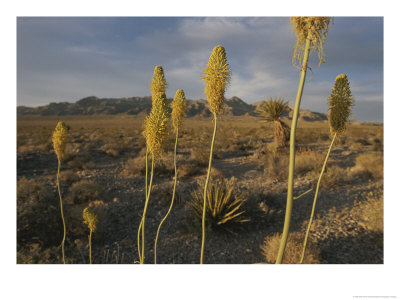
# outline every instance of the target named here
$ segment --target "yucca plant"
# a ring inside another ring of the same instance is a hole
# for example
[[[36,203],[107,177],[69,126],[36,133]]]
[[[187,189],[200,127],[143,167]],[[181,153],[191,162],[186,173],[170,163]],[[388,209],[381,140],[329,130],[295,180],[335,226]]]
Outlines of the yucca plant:
[[[65,251],[64,247],[66,236],[66,228],[64,215],[63,210],[63,203],[61,194],[60,183],[59,176],[60,178],[60,171],[61,163],[64,157],[66,145],[69,138],[69,127],[63,122],[58,122],[58,123],[53,133],[52,137],[53,147],[56,154],[58,160],[57,179],[57,185],[60,203],[61,218],[62,218],[64,232],[62,242],[61,241],[62,255],[63,262],[65,265]]]
[[[209,163],[205,185],[203,195],[202,233],[202,240],[201,247],[200,264],[203,263],[205,239],[205,226],[206,204],[207,189],[211,171],[213,151],[217,127],[217,116],[222,110],[224,103],[224,97],[225,91],[230,81],[231,71],[227,61],[225,48],[219,45],[214,47],[206,67],[203,71],[202,79],[205,84],[205,93],[207,97],[209,108],[213,115],[214,127],[209,159]]]
[[[289,139],[289,135],[290,131],[289,127],[281,120],[281,117],[289,108],[288,102],[281,98],[270,98],[266,101],[259,107],[258,114],[262,117],[268,122],[272,122],[274,126],[274,142],[277,147],[285,147]]]
[[[163,70],[161,66],[156,66],[154,72],[151,88],[152,92],[152,108],[150,113],[146,118],[144,122],[144,128],[143,132],[146,142],[146,174],[145,185],[146,197],[144,209],[140,224],[138,230],[138,250],[140,263],[143,264],[145,259],[144,253],[145,251],[145,219],[152,186],[155,162],[161,161],[165,141],[167,136],[169,116],[169,112],[167,100],[165,93],[166,86],[167,86],[164,75]],[[147,158],[150,153],[152,162],[149,183],[147,186],[148,167]],[[140,233],[141,235],[141,244],[140,241]]]
[[[227,225],[234,223],[241,223],[249,221],[242,215],[246,212],[241,209],[246,200],[242,198],[236,198],[232,196],[233,188],[228,188],[223,180],[219,182],[215,182],[208,186],[206,197],[206,214],[205,214],[207,221],[211,224],[212,228],[216,228],[227,229]],[[201,188],[192,192],[191,198],[188,202],[188,204],[199,219],[202,219],[203,215],[203,192]]]
[[[293,50],[292,63],[301,70],[300,73],[300,80],[293,113],[290,135],[290,152],[289,161],[288,184],[287,201],[284,225],[282,233],[282,237],[276,261],[277,264],[281,264],[282,262],[285,249],[289,232],[293,200],[294,172],[295,162],[295,142],[297,122],[299,113],[302,94],[308,66],[308,61],[310,50],[318,50],[319,59],[319,63],[324,62],[324,58],[323,45],[326,39],[330,21],[330,17],[291,17],[290,20],[294,32],[297,38],[296,44]]]
[[[92,263],[92,245],[91,247],[92,234],[96,229],[96,228],[98,221],[97,217],[93,210],[91,208],[87,207],[83,210],[83,214],[84,224],[87,224],[88,228],[90,231],[89,238],[88,236],[89,242],[89,261],[91,265]]]
[[[348,79],[345,74],[339,74],[336,78],[332,92],[328,99],[329,112],[328,113],[328,119],[330,128],[330,132],[333,137],[318,179],[311,213],[304,241],[302,255],[299,263],[303,263],[307,244],[308,237],[314,215],[320,184],[332,147],[337,136],[345,131],[347,122],[351,113],[351,108],[354,104],[354,99],[352,96]]]
[[[174,182],[172,198],[170,206],[166,214],[160,223],[157,232],[155,241],[154,252],[154,263],[157,264],[157,245],[159,233],[162,225],[170,213],[172,209],[174,201],[176,189],[177,182],[177,178],[178,174],[177,173],[176,160],[177,146],[178,142],[179,130],[181,128],[186,111],[186,101],[184,92],[182,89],[178,89],[173,100],[171,104],[172,110],[172,114],[171,114],[173,129],[175,133],[174,161],[174,169],[175,171]]]

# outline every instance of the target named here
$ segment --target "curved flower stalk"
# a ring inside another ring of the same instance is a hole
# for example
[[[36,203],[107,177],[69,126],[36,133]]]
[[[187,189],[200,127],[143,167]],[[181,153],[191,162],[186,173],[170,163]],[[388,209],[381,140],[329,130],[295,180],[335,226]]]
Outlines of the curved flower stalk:
[[[64,247],[66,236],[66,228],[64,215],[63,210],[63,203],[61,195],[60,184],[59,179],[61,163],[64,157],[66,145],[69,138],[69,127],[63,122],[58,122],[58,123],[53,133],[52,137],[53,147],[56,154],[58,160],[57,179],[57,184],[60,202],[61,217],[62,219],[64,232],[62,242],[61,241],[63,263],[65,264],[65,251]]]
[[[224,97],[225,91],[230,81],[231,75],[231,70],[227,61],[225,48],[219,45],[214,47],[209,59],[207,66],[203,71],[203,75],[202,79],[205,84],[205,93],[207,97],[209,108],[213,115],[214,119],[214,128],[210,152],[209,163],[205,185],[203,199],[204,203],[203,205],[202,228],[202,238],[201,249],[200,264],[203,264],[205,237],[205,223],[206,203],[207,191],[212,163],[212,158],[217,126],[217,116],[222,110],[224,103]]]
[[[292,27],[297,38],[297,41],[293,51],[292,64],[299,68],[301,62],[301,69],[299,85],[294,108],[293,113],[290,135],[290,149],[288,183],[287,201],[284,225],[280,246],[276,262],[277,264],[281,264],[286,246],[290,225],[291,214],[293,202],[294,169],[295,163],[295,140],[297,123],[302,95],[307,71],[309,54],[311,49],[318,51],[320,63],[324,61],[323,47],[327,34],[330,22],[330,17],[291,17],[290,20]]]
[[[92,234],[96,229],[98,221],[96,214],[95,214],[91,208],[87,207],[83,210],[83,214],[84,224],[88,224],[87,225],[90,231],[89,238],[89,259],[91,265],[92,263],[92,249],[91,244]]]
[[[167,136],[169,117],[169,112],[167,100],[165,93],[166,84],[162,69],[160,66],[156,66],[151,87],[154,92],[152,95],[152,109],[150,113],[146,118],[144,122],[144,127],[143,134],[145,138],[148,155],[146,152],[146,199],[142,218],[138,230],[138,250],[140,263],[143,264],[145,258],[144,254],[145,250],[145,218],[149,201],[153,178],[155,162],[161,160],[165,141]],[[152,160],[152,162],[149,185],[147,187],[147,157],[150,153]],[[157,84],[161,85],[158,89],[156,88]],[[141,245],[140,242],[140,232],[141,234]]]
[[[310,217],[304,241],[301,259],[299,264],[303,263],[309,233],[313,219],[318,195],[320,183],[333,145],[336,137],[345,131],[347,122],[351,113],[351,108],[354,104],[354,99],[352,96],[347,76],[344,74],[339,74],[336,78],[332,92],[328,99],[328,104],[329,108],[328,119],[330,128],[330,132],[333,137],[330,145],[322,168],[318,180],[315,193],[314,200]]]
[[[174,161],[174,167],[175,171],[173,191],[171,203],[169,208],[166,214],[160,223],[157,232],[155,240],[154,253],[154,263],[157,264],[157,244],[160,230],[163,223],[164,223],[171,211],[173,206],[175,195],[177,182],[177,178],[178,174],[177,173],[176,160],[177,146],[179,133],[179,129],[182,127],[183,119],[186,113],[186,101],[184,92],[182,89],[178,89],[173,100],[171,104],[172,110],[171,116],[173,128],[175,133]]]

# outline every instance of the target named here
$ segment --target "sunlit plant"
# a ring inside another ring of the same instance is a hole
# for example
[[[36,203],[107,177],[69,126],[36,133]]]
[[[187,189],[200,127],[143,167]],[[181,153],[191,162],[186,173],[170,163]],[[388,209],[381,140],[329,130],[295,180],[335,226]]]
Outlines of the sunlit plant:
[[[92,209],[88,207],[87,207],[83,210],[83,214],[84,224],[87,224],[89,231],[90,229],[89,240],[89,259],[90,265],[92,262],[92,246],[91,242],[92,238],[92,234],[96,229],[96,225],[97,227],[98,220],[96,215]]]
[[[173,128],[175,135],[174,160],[174,169],[175,171],[174,182],[172,198],[170,206],[166,214],[160,223],[157,232],[155,241],[154,252],[154,263],[157,264],[157,245],[159,233],[162,225],[170,213],[172,209],[174,201],[176,189],[177,182],[177,178],[178,174],[177,173],[176,158],[179,130],[181,128],[186,111],[186,101],[184,92],[182,89],[178,89],[173,100],[171,104],[172,110],[171,116]]]
[[[258,110],[258,114],[262,117],[268,122],[272,122],[274,126],[274,142],[278,147],[282,147],[286,146],[289,138],[289,134],[290,130],[288,126],[281,120],[281,116],[289,109],[288,102],[281,98],[270,98],[262,104]]]
[[[354,99],[351,93],[350,86],[347,76],[344,74],[339,74],[336,78],[332,92],[328,99],[329,112],[328,113],[328,119],[330,128],[330,132],[333,137],[318,179],[311,213],[305,237],[300,263],[303,263],[307,244],[308,237],[314,215],[321,179],[325,171],[326,166],[332,147],[337,136],[345,131],[347,122],[351,113],[351,108],[354,104]]]
[[[57,179],[57,185],[60,202],[60,206],[61,216],[63,224],[64,233],[63,234],[63,238],[61,243],[63,264],[65,264],[65,251],[64,247],[66,236],[66,228],[64,215],[63,210],[63,204],[60,187],[60,179],[59,181],[61,163],[64,157],[66,145],[69,138],[69,127],[63,122],[58,122],[58,123],[53,133],[52,137],[53,147],[56,154],[58,160]]]
[[[293,203],[294,170],[295,164],[295,142],[297,122],[300,108],[301,99],[303,91],[306,74],[308,67],[308,62],[310,50],[318,51],[319,60],[319,64],[324,62],[324,56],[323,45],[326,39],[329,26],[331,21],[329,17],[291,17],[290,20],[293,30],[297,38],[296,44],[293,50],[292,61],[293,65],[300,69],[300,80],[293,113],[290,135],[290,152],[289,161],[288,184],[287,200],[285,218],[281,242],[276,261],[277,264],[281,264],[282,262],[290,227],[290,222]]]
[[[202,232],[202,240],[201,247],[200,264],[203,264],[205,237],[205,221],[208,185],[210,176],[215,138],[217,129],[217,115],[222,111],[224,103],[224,97],[225,91],[230,81],[231,71],[228,63],[227,62],[226,53],[225,48],[219,45],[215,46],[211,54],[207,65],[203,72],[202,80],[205,82],[205,92],[208,101],[209,109],[213,115],[214,126],[209,159],[209,163],[203,196]]]
[[[138,244],[139,260],[142,265],[144,263],[145,255],[144,257],[145,249],[145,218],[151,191],[154,172],[154,168],[156,161],[161,161],[165,141],[167,136],[169,116],[169,112],[167,100],[165,93],[166,83],[162,67],[160,66],[156,66],[154,72],[151,88],[152,92],[152,108],[150,113],[146,118],[144,122],[144,128],[143,132],[146,142],[146,174],[145,185],[146,197],[144,209],[140,224],[138,230]],[[151,163],[152,161],[150,176],[150,181],[147,185],[148,167],[147,160],[149,153],[151,156]],[[141,235],[141,244],[140,241],[140,233]]]

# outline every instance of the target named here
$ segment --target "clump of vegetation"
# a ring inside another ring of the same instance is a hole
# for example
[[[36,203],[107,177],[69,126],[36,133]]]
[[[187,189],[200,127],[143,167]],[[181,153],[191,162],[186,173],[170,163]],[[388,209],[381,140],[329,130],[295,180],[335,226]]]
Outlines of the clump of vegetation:
[[[272,122],[274,125],[274,142],[277,147],[286,147],[289,140],[290,132],[290,128],[281,120],[281,116],[289,109],[288,102],[281,98],[277,99],[270,98],[262,104],[259,108],[259,115],[264,118],[268,122]]]
[[[229,229],[226,225],[230,225],[233,223],[241,223],[249,221],[244,215],[245,211],[241,209],[246,200],[240,197],[236,197],[232,194],[233,190],[233,187],[227,187],[224,181],[216,181],[208,187],[206,195],[206,212],[205,216],[208,224],[210,224],[211,228],[218,229]],[[203,217],[203,192],[201,188],[192,192],[192,196],[188,202],[189,207],[192,209],[197,218],[202,219]]]
[[[60,173],[60,179],[62,182],[73,183],[79,181],[79,177],[76,173],[71,170],[66,170],[61,172]]]
[[[298,232],[289,234],[284,257],[282,263],[287,264],[298,264],[300,260],[302,254],[303,242],[303,235]],[[281,241],[281,234],[278,233],[272,236],[267,236],[264,241],[264,243],[261,247],[262,253],[268,263],[275,263],[276,258],[279,248]],[[314,243],[310,242],[307,248],[308,254],[303,263],[308,264],[318,264],[322,263],[320,256],[320,251],[318,246]]]
[[[378,153],[362,153],[357,156],[355,165],[351,171],[353,175],[359,177],[363,179],[383,179],[383,159],[382,154]]]
[[[338,188],[352,180],[352,176],[349,175],[348,169],[342,168],[336,165],[333,165],[328,168],[327,169],[320,183],[321,188],[327,189]]]
[[[61,195],[59,175],[60,175],[60,171],[61,163],[64,157],[66,144],[69,138],[69,127],[63,122],[58,122],[58,123],[53,133],[52,139],[54,150],[56,154],[58,161],[57,180],[57,184],[60,202],[61,215],[64,229],[64,233],[63,238],[61,243],[62,249],[62,254],[63,262],[65,265],[65,254],[64,247],[66,236],[66,228],[63,210],[63,203]]]
[[[202,231],[202,240],[201,247],[200,264],[203,264],[205,237],[205,222],[208,185],[211,170],[214,145],[217,128],[217,116],[222,110],[224,103],[224,96],[226,88],[230,81],[231,71],[227,61],[225,48],[219,45],[213,48],[213,50],[211,54],[206,68],[204,69],[202,78],[205,83],[205,93],[207,97],[209,108],[213,115],[214,127],[213,135],[211,145],[208,170],[203,195]]]
[[[74,183],[71,187],[68,194],[67,199],[69,203],[74,204],[83,204],[88,203],[91,201],[102,200],[104,196],[104,191],[102,186],[98,184],[91,181],[85,180],[81,180],[81,181]]]

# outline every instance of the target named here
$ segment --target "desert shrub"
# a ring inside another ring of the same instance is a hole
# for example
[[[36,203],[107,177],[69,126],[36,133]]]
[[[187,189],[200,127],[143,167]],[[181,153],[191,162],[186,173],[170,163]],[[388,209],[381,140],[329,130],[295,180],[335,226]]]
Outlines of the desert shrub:
[[[210,150],[205,147],[201,146],[198,147],[194,146],[190,149],[190,158],[191,162],[195,164],[200,167],[204,167],[208,165],[209,155],[210,155],[209,151]]]
[[[288,168],[289,158],[287,154],[285,153],[277,153],[275,154],[271,153],[271,154],[267,156],[267,164],[264,170],[264,173],[268,176],[274,179],[281,180],[287,180],[288,176]]]
[[[226,225],[229,225],[233,223],[241,223],[249,221],[242,215],[246,212],[241,209],[246,200],[240,197],[236,197],[232,194],[233,188],[226,186],[225,182],[212,181],[212,184],[209,185],[207,189],[206,204],[206,223],[210,225],[214,229],[227,229]],[[204,190],[203,185],[200,185],[198,189],[193,191],[190,199],[188,202],[189,207],[192,209],[196,217],[200,220],[202,219],[203,209],[203,194]]]
[[[73,184],[70,189],[67,198],[68,204],[81,204],[86,203],[97,200],[102,200],[103,198],[104,191],[101,185],[87,180],[83,180]]]
[[[126,176],[136,176],[145,175],[146,171],[146,160],[145,155],[139,155],[134,158],[128,159],[124,165],[122,173]],[[154,170],[154,174],[161,177],[164,176],[170,176],[174,174],[174,169],[173,162],[172,153],[165,153],[162,158],[162,160],[156,163]],[[151,163],[151,159],[149,156],[148,161],[148,167],[150,173]],[[177,158],[178,161],[181,160],[181,156],[179,154]]]
[[[79,177],[76,173],[71,170],[66,170],[61,172],[60,173],[60,181],[62,182],[73,183],[79,181]]]
[[[121,151],[121,146],[115,143],[109,143],[105,144],[99,149],[109,156],[113,157],[117,157],[120,155]]]
[[[204,167],[198,165],[197,163],[188,161],[190,162],[184,163],[179,165],[177,170],[178,172],[178,177],[189,177],[201,174],[205,172],[205,171]]]
[[[318,173],[319,173],[325,157],[325,155],[319,152],[310,150],[303,150],[298,152],[296,155],[295,166],[295,174],[300,176],[312,171]]]
[[[379,138],[374,138],[373,141],[373,151],[383,152],[383,143],[381,139]]]
[[[83,170],[92,169],[96,166],[95,165],[90,155],[86,153],[81,153],[77,154],[70,154],[66,155],[64,160],[68,164],[70,168],[77,170]]]
[[[137,157],[128,159],[124,165],[122,173],[128,176],[132,176],[145,175],[145,156],[139,156]]]
[[[44,246],[54,245],[61,242],[62,234],[62,225],[59,212],[56,206],[58,204],[56,196],[51,192],[50,188],[46,185],[33,179],[28,179],[23,177],[17,181],[17,238],[18,246],[22,246],[33,241]]]
[[[355,165],[351,171],[353,175],[359,177],[363,179],[379,179],[383,178],[383,158],[382,153],[363,153],[358,155],[356,159]]]
[[[342,168],[336,165],[333,165],[328,168],[327,169],[321,180],[321,188],[328,189],[336,188],[340,188],[342,184],[346,184],[345,183],[350,181],[352,179],[351,178],[347,169]]]
[[[299,264],[303,248],[304,236],[300,233],[294,232],[289,234],[285,251],[284,257],[282,263],[287,264]],[[275,263],[277,256],[280,244],[281,238],[281,234],[277,233],[275,235],[265,237],[264,243],[261,247],[262,253],[268,263]],[[322,263],[320,256],[320,252],[319,248],[316,244],[311,241],[309,241],[307,246],[306,253],[303,263],[306,264],[317,264]]]

